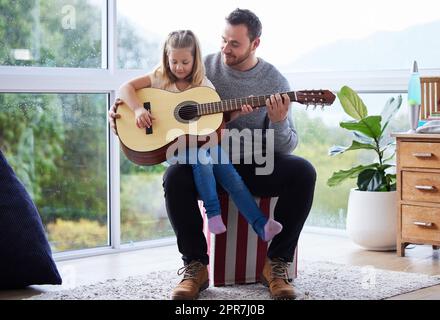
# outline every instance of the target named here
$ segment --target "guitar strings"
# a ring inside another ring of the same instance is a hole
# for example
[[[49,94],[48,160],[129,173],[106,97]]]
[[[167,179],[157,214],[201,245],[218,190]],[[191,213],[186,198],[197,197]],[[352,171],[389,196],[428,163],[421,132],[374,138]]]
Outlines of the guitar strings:
[[[237,101],[242,99],[241,104],[244,104],[242,100],[246,100],[245,103],[251,104],[253,105],[258,104],[257,107],[262,107],[260,99],[266,99],[266,96],[262,96],[260,97],[254,97],[235,99],[226,100],[223,102],[213,102],[214,105],[208,105],[211,103],[204,103],[195,105],[183,106],[179,114],[182,116],[199,115],[199,110],[201,115],[212,114],[208,111],[212,111],[207,109],[208,113],[205,113],[206,110],[202,110],[203,107],[208,108],[216,108],[226,106],[232,106],[233,102],[237,108],[232,110],[216,111],[212,113],[216,113],[239,110]],[[251,99],[251,102],[247,101],[246,99]]]
[[[227,110],[219,111],[215,110],[218,106],[208,106],[205,104],[197,104],[199,105],[186,106],[182,107],[179,113],[182,116],[192,116],[213,114],[218,113],[232,111],[236,111],[240,109],[241,108],[239,108],[232,110]],[[207,110],[203,110],[201,109],[204,105],[209,108],[214,108],[214,113],[210,111],[213,111],[209,109]],[[262,105],[261,105],[259,106],[254,106],[257,107],[267,107]]]
[[[198,115],[202,115],[213,114],[208,110],[202,110],[203,107],[208,108],[212,108],[223,107],[224,105],[228,106],[232,106],[233,102],[237,108],[232,110],[226,110],[222,112],[239,110],[237,103],[238,100],[241,100],[241,104],[247,103],[252,105],[259,104],[255,107],[265,107],[265,105],[261,105],[260,98],[264,101],[270,97],[268,96],[260,96],[258,97],[252,97],[235,99],[225,100],[222,102],[213,102],[211,106],[210,103],[205,103],[193,105],[183,106],[179,112],[180,115],[186,117],[191,116],[193,117]],[[293,95],[286,92],[292,99]],[[212,113],[219,113],[223,111],[216,111]],[[249,103],[248,98],[252,101]],[[325,103],[324,101],[320,101],[321,103]],[[205,111],[209,111],[206,114]],[[245,100],[245,103],[242,101]],[[285,93],[280,93],[283,94]]]

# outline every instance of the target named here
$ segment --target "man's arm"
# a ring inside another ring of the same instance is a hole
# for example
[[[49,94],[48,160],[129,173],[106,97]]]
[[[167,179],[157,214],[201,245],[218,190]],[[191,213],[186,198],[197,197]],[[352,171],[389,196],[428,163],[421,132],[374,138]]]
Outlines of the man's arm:
[[[274,129],[274,151],[278,153],[289,154],[295,149],[298,143],[298,138],[297,133],[294,127],[293,119],[291,115],[290,107],[291,103],[287,94],[282,96],[278,95],[273,95],[266,101],[267,107],[267,115],[269,119],[268,125],[268,129]],[[286,79],[280,89],[281,92],[287,92],[291,90]]]
[[[292,117],[288,114],[287,118],[281,121],[275,123],[269,120],[268,129],[274,129],[274,150],[276,153],[289,154],[293,152],[296,147],[298,143],[298,138],[296,130],[295,130]]]

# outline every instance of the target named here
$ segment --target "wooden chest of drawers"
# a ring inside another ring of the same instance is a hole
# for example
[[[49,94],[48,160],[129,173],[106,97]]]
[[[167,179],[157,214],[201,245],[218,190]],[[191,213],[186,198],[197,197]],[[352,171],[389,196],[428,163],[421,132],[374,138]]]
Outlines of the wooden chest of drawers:
[[[392,135],[397,139],[397,192],[398,198],[397,211],[397,253],[400,257],[405,255],[405,247],[409,244],[431,244],[435,250],[440,246],[440,134],[403,134],[397,133]]]

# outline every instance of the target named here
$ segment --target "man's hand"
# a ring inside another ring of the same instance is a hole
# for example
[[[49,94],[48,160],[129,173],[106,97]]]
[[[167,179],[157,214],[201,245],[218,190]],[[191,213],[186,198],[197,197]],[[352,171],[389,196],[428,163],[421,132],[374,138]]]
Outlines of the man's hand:
[[[120,118],[121,117],[120,115],[116,113],[117,107],[118,106],[124,102],[120,99],[118,97],[108,112],[108,118],[109,124],[113,132],[117,135],[118,135],[116,127],[116,122],[115,120]]]
[[[289,96],[285,93],[281,98],[281,94],[274,94],[276,95],[271,95],[269,99],[266,100],[266,104],[267,108],[268,116],[271,122],[274,123],[282,121],[286,119],[288,114],[290,104],[290,100]]]
[[[229,121],[231,121],[237,118],[242,115],[248,114],[252,112],[253,112],[253,110],[252,106],[248,105],[243,105],[241,109],[236,111],[230,112],[230,117]]]

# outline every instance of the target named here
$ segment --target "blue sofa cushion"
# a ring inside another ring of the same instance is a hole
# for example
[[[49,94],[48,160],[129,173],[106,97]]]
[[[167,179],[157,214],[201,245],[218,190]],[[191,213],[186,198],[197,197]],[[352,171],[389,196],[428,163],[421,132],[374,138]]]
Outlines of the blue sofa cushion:
[[[40,216],[30,196],[22,184],[17,178],[0,149],[0,289],[12,289],[21,288],[35,284],[61,284],[62,281],[56,266],[52,258],[50,247],[46,237]]]

